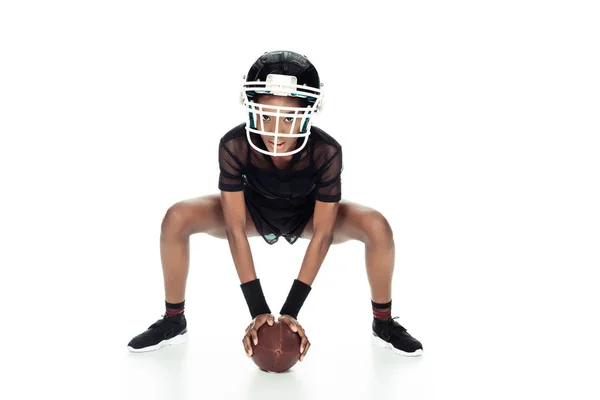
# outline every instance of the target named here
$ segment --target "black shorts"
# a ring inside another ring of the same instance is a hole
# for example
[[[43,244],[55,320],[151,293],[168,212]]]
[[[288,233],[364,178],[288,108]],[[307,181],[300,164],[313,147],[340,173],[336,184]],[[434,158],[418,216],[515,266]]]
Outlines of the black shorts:
[[[291,199],[269,199],[247,187],[244,189],[246,206],[257,230],[267,243],[271,245],[276,243],[282,235],[289,244],[293,244],[300,236],[314,212],[315,201],[314,196],[309,196]]]

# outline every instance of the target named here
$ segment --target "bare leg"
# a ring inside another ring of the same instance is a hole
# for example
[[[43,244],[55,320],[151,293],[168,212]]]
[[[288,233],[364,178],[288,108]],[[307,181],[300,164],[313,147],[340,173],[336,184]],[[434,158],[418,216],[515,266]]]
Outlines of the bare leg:
[[[391,301],[392,281],[395,258],[395,245],[391,229],[383,217],[376,216],[371,223],[375,225],[374,230],[365,244],[365,257],[368,279],[370,284],[372,300],[377,303],[387,303]]]
[[[395,246],[392,229],[384,216],[379,212],[371,208],[355,203],[342,200],[338,210],[333,243],[337,244],[352,240],[357,240],[365,243],[365,260],[367,273],[371,291],[372,300],[377,303],[386,303],[391,300],[392,282],[395,258]],[[301,236],[309,240],[312,236],[313,226],[312,217]]]
[[[214,237],[226,238],[224,221],[219,194],[215,194],[182,201],[175,204],[168,209],[162,222],[160,238],[160,250],[164,281],[165,295],[165,300],[170,303],[179,303],[185,300],[185,292],[189,268],[189,238],[192,234],[201,233],[206,233]],[[247,214],[247,225],[246,232],[248,237],[259,236],[249,214]]]
[[[333,244],[342,243],[348,240],[357,240],[365,243],[365,260],[372,301],[381,304],[389,303],[392,299],[392,281],[395,258],[395,246],[392,229],[384,216],[376,210],[354,203],[342,201],[339,206],[334,233]],[[372,327],[374,344],[389,348],[395,352],[407,356],[417,356],[422,354],[423,348],[422,344],[408,333],[406,329],[391,317],[391,309],[373,305],[373,318]],[[307,225],[301,237],[309,239],[313,236],[313,223],[312,218]]]

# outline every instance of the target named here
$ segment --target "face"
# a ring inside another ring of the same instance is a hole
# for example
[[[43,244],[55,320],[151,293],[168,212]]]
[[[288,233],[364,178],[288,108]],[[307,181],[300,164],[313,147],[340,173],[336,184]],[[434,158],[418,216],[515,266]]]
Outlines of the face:
[[[269,95],[259,95],[255,102],[265,105],[284,107],[304,107],[303,100],[299,98],[283,96]],[[300,133],[301,123],[301,119],[294,118],[294,111],[290,110],[285,110],[280,113],[285,115],[279,116],[278,133],[280,134],[287,135],[291,133],[296,134]],[[275,133],[276,123],[277,116],[271,115],[263,115],[257,114],[258,119],[257,124],[257,130],[263,130],[266,132]],[[297,137],[278,137],[277,153],[282,153],[290,151],[295,148]],[[274,142],[275,137],[264,135],[260,135],[269,152],[275,152]],[[272,112],[278,111],[273,108],[263,107],[263,111]],[[287,118],[285,114],[291,115]],[[293,124],[295,127],[291,130]]]

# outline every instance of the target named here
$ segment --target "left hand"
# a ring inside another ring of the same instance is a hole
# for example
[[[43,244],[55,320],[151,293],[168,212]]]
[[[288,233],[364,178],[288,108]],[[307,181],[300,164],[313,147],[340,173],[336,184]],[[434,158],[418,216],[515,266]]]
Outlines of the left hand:
[[[296,319],[291,316],[283,314],[278,319],[279,322],[284,323],[288,325],[292,331],[296,332],[301,338],[300,351],[301,355],[298,361],[303,361],[303,360],[311,345],[307,337],[303,328]]]

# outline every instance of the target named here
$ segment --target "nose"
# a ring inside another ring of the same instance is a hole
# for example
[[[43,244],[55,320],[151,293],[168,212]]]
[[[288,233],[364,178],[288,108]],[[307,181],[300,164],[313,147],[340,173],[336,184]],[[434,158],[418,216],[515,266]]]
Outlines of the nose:
[[[280,118],[277,124],[273,124],[277,127],[276,128],[275,132],[279,134],[283,134],[290,133],[288,132],[290,131],[286,132],[285,126],[283,123],[283,118]],[[275,130],[275,127],[274,128]]]

